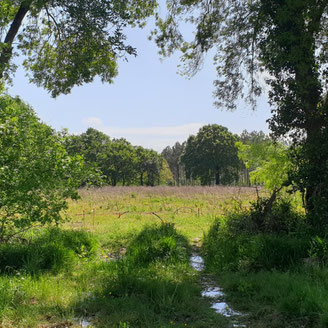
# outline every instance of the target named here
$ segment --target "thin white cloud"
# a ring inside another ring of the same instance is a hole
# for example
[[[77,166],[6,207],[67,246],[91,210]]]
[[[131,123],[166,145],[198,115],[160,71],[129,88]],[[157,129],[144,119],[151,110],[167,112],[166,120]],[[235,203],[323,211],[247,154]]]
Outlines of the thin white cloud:
[[[174,126],[140,127],[125,128],[108,126],[104,125],[101,119],[97,117],[90,117],[83,120],[82,124],[86,127],[92,127],[108,135],[112,138],[125,138],[135,145],[139,145],[160,151],[167,146],[172,146],[176,141],[183,142],[191,135],[195,135],[202,126],[204,126],[204,123],[193,123]]]
[[[136,128],[130,128],[108,127],[103,127],[106,132],[110,135],[117,135],[128,136],[132,135],[145,136],[157,136],[155,137],[164,136],[184,136],[196,133],[204,124],[200,123],[193,123],[177,126],[156,127]]]
[[[83,125],[89,127],[98,128],[103,126],[103,123],[101,119],[97,117],[91,117],[87,118],[82,121]]]

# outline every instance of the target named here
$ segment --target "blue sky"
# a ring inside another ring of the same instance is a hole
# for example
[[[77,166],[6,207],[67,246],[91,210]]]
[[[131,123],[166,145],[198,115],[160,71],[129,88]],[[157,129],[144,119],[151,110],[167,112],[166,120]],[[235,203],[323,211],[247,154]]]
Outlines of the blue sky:
[[[188,79],[177,74],[178,55],[165,59],[161,61],[155,44],[147,38],[152,27],[151,23],[147,28],[128,30],[127,34],[129,43],[137,48],[138,54],[136,58],[130,56],[128,62],[121,61],[118,76],[113,84],[103,84],[98,80],[85,86],[75,87],[70,95],[63,95],[53,100],[46,91],[29,83],[23,70],[19,69],[14,79],[14,85],[10,89],[10,94],[19,96],[33,107],[42,120],[56,129],[68,128],[70,133],[82,133],[89,127],[93,127],[105,133],[114,138],[124,137],[135,145],[140,145],[160,151],[168,145],[172,146],[177,141],[181,142],[187,139],[190,134],[196,134],[201,126],[214,123],[226,126],[232,133],[241,133],[243,129],[269,131],[266,121],[270,116],[270,110],[265,97],[259,99],[258,108],[255,112],[242,103],[234,113],[216,109],[213,105],[214,100],[212,96],[215,73],[211,54],[206,57],[203,69],[194,78]]]

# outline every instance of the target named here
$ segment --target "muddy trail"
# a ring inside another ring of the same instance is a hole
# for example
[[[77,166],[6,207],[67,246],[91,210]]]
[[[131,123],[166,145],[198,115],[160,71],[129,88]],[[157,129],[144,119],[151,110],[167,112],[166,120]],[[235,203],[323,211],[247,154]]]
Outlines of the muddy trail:
[[[218,286],[212,277],[204,272],[205,267],[204,260],[201,255],[200,240],[198,238],[193,241],[194,243],[192,254],[190,258],[190,264],[192,268],[199,272],[201,275],[200,281],[203,288],[201,293],[203,297],[209,298],[211,303],[211,308],[217,313],[222,315],[226,317],[231,321],[232,327],[238,327],[249,328],[246,324],[242,323],[243,319],[245,318],[245,314],[239,312],[232,309],[230,305],[225,302],[226,296],[222,288]]]

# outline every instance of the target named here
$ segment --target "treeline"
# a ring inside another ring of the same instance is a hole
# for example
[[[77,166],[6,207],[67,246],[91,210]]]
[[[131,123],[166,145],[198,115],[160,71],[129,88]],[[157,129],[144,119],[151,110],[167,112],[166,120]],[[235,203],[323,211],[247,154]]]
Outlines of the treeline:
[[[168,163],[173,175],[175,185],[201,184],[202,185],[250,185],[249,171],[255,168],[247,168],[243,160],[240,159],[238,153],[237,142],[241,142],[246,145],[262,144],[268,142],[269,138],[261,131],[259,132],[255,131],[251,132],[244,130],[240,136],[233,134],[225,127],[215,124],[207,125],[201,128],[196,136],[190,136],[187,141],[181,144],[178,142],[172,147],[168,146],[163,150],[162,154]]]
[[[153,150],[146,149],[140,146],[134,146],[123,138],[119,139],[112,139],[105,134],[93,128],[89,128],[86,132],[79,135],[69,135],[66,139],[66,146],[67,150],[70,155],[79,155],[83,156],[85,163],[85,169],[88,173],[87,178],[83,183],[84,185],[89,184],[97,186],[106,185],[116,186],[119,185],[140,185],[153,186],[163,184],[172,184],[173,180],[171,172],[164,157]]]
[[[219,125],[213,124],[202,127],[196,136],[190,136],[186,142],[181,143],[177,142],[173,147],[168,146],[160,154],[155,151],[138,146],[134,146],[125,139],[113,139],[98,130],[91,128],[80,135],[67,135],[66,142],[66,148],[69,155],[81,155],[84,159],[87,179],[83,182],[84,185],[89,184],[97,186],[106,185],[116,186],[121,185],[140,185],[153,186],[162,184],[167,185],[250,185],[249,170],[245,166],[243,161],[238,156],[238,149],[236,145],[237,141],[247,144],[261,143],[268,139],[262,131],[258,132],[254,131],[250,133],[245,130],[240,136],[233,134],[226,128]]]

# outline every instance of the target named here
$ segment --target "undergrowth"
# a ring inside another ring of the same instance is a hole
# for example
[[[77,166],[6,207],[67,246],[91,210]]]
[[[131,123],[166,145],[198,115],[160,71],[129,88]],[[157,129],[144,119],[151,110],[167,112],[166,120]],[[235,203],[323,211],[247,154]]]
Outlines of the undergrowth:
[[[79,318],[85,318],[91,322],[91,327],[127,327],[131,328],[178,327],[228,327],[228,320],[211,310],[207,300],[201,297],[198,273],[191,268],[189,262],[189,250],[188,240],[176,231],[173,224],[157,224],[144,227],[138,234],[132,234],[124,256],[103,258],[100,254],[98,243],[93,235],[85,232],[59,229],[42,230],[29,235],[27,239],[0,246],[1,261],[0,266],[0,327],[40,328],[61,327],[80,327]]]
[[[227,320],[211,311],[207,302],[201,298],[197,274],[189,265],[189,248],[187,240],[181,235],[177,233],[172,224],[163,224],[159,226],[148,226],[138,235],[131,242],[127,250],[125,257],[117,261],[102,264],[96,268],[99,283],[95,285],[95,292],[92,298],[80,304],[80,309],[84,308],[96,316],[95,326],[104,327],[131,327],[200,327],[227,327]]]
[[[98,243],[94,237],[89,233],[81,231],[62,230],[57,228],[30,231],[27,239],[17,239],[8,244],[0,245],[0,327],[8,328],[57,327],[64,327],[65,319],[72,317],[72,302],[76,302],[83,289],[87,288],[87,282],[78,278],[75,270],[81,270],[85,267],[89,267],[91,262],[96,258]]]
[[[48,270],[53,273],[57,273],[64,270],[71,270],[79,258],[91,258],[95,256],[98,247],[97,242],[89,233],[82,231],[77,231],[61,230],[57,228],[51,229],[47,229],[31,237],[29,241],[14,240],[10,243],[0,245],[0,272],[7,274],[14,274],[19,271],[31,274],[38,274]]]
[[[328,303],[326,296],[328,292],[328,276],[326,266],[328,239],[324,237],[315,236],[308,226],[304,215],[296,211],[290,202],[286,199],[279,199],[272,207],[271,212],[264,216],[265,200],[260,200],[248,209],[231,213],[223,218],[218,218],[204,238],[203,252],[205,259],[206,269],[217,277],[227,293],[228,299],[242,311],[248,313],[249,325],[255,327],[328,327],[328,321],[327,317]]]

